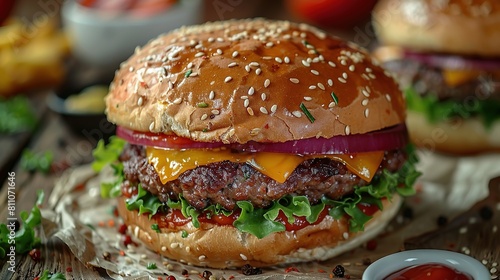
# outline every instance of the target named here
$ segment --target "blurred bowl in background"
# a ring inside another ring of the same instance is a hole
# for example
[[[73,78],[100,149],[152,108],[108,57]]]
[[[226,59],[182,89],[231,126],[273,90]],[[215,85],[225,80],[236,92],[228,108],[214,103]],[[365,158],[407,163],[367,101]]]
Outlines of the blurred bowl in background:
[[[62,7],[62,16],[63,24],[72,42],[73,52],[76,58],[89,65],[104,68],[113,71],[118,68],[120,63],[132,55],[136,47],[143,45],[152,39],[161,34],[182,26],[200,23],[203,0],[179,0],[168,9],[156,15],[140,17],[131,13],[111,13],[94,8],[84,7],[74,0],[67,0]]]
[[[102,81],[86,82],[77,83],[73,82],[67,82],[60,87],[49,94],[46,101],[50,110],[60,115],[63,121],[73,133],[86,139],[95,145],[101,139],[107,139],[115,133],[115,125],[108,121],[104,112],[104,96],[107,92],[109,81],[103,79]],[[103,110],[96,110],[96,106],[102,109]],[[88,110],[84,109],[86,105]]]

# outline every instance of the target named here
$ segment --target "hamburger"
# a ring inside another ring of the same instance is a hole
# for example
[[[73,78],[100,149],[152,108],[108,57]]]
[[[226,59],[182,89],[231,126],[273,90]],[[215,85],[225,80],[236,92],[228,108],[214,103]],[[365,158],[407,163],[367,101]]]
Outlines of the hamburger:
[[[259,267],[285,263],[327,259],[353,248],[374,237],[396,214],[404,196],[413,193],[412,185],[418,175],[414,168],[415,156],[410,148],[405,123],[405,103],[397,84],[392,77],[373,61],[367,52],[354,45],[307,25],[261,19],[216,22],[181,28],[152,40],[133,54],[117,71],[106,100],[108,119],[117,125],[117,135],[106,147],[100,142],[94,153],[96,170],[109,163],[115,170],[117,181],[102,185],[102,196],[117,198],[117,210],[130,230],[151,249],[168,258],[193,265],[222,268],[250,265]]]
[[[383,62],[386,69],[397,74],[397,78],[404,90],[408,108],[408,117],[407,121],[410,137],[417,145],[436,151],[452,154],[472,154],[500,150],[500,47],[500,2],[493,0],[472,0],[468,1],[454,0],[441,1],[425,0],[381,0],[373,11],[373,24],[381,46],[374,53]]]

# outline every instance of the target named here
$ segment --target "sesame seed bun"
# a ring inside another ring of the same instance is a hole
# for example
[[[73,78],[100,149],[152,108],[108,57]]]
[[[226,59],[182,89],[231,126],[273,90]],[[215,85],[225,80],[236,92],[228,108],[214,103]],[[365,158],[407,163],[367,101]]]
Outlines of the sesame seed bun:
[[[191,223],[170,231],[164,228],[158,233],[152,229],[154,221],[149,219],[147,215],[138,215],[138,211],[130,211],[126,209],[125,199],[123,197],[118,199],[117,209],[126,224],[131,225],[132,232],[150,249],[168,258],[192,265],[216,268],[227,268],[240,267],[246,264],[259,267],[290,263],[326,260],[355,248],[372,239],[384,229],[397,212],[403,200],[400,196],[394,195],[391,201],[382,200],[384,210],[374,214],[372,219],[366,224],[364,232],[350,233],[346,218],[336,220],[328,215],[319,224],[306,227],[297,231],[273,233],[261,239],[249,234],[238,231],[234,226],[214,226],[210,224],[202,224],[200,228],[193,227]],[[183,237],[182,231],[188,232],[187,236]]]
[[[106,99],[108,119],[120,126],[139,131],[173,134],[204,142],[245,143],[249,141],[281,142],[314,137],[330,138],[339,135],[364,133],[403,123],[405,118],[404,100],[393,78],[373,61],[365,51],[352,44],[307,25],[260,19],[250,19],[208,23],[198,26],[184,27],[158,37],[136,51],[118,70]],[[314,122],[307,116],[306,111],[314,118]]]
[[[472,0],[468,1],[456,0],[448,0],[444,1],[436,0],[380,0],[374,10],[373,15],[373,23],[379,40],[386,45],[396,45],[416,50],[453,53],[464,55],[493,56],[500,56],[500,1],[494,0]]]

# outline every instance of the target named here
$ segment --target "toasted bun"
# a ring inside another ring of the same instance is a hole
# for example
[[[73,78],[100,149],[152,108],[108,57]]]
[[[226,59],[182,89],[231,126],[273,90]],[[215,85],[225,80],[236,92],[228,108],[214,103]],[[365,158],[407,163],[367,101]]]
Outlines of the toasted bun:
[[[154,39],[124,62],[116,74],[106,101],[108,119],[120,126],[139,131],[174,134],[198,141],[221,141],[225,143],[245,143],[251,140],[265,142],[280,142],[315,137],[329,138],[338,135],[366,133],[404,122],[405,114],[404,101],[396,83],[383,69],[374,63],[368,53],[347,42],[304,24],[257,19],[207,23],[197,26],[185,27]],[[301,107],[302,103],[316,120],[310,120]]]
[[[401,198],[395,195],[391,201],[383,200],[384,210],[377,212],[371,220],[366,224],[364,232],[348,233],[347,219],[335,220],[328,214],[323,221],[316,225],[309,226],[294,232],[283,232],[271,234],[261,239],[249,234],[241,232],[232,226],[220,226],[209,224],[202,224],[199,229],[195,228],[189,223],[175,232],[168,232],[163,228],[160,234],[150,228],[154,221],[148,219],[148,215],[138,215],[138,211],[130,211],[126,209],[124,197],[118,199],[118,212],[137,237],[150,249],[168,258],[192,265],[219,268],[225,268],[240,267],[246,264],[260,267],[286,263],[301,262],[317,260],[325,260],[357,247],[373,238],[385,228],[388,223],[396,214],[402,202]],[[188,233],[187,237],[182,238],[182,229]]]
[[[407,122],[409,134],[412,142],[419,146],[427,149],[450,154],[461,155],[500,151],[500,121],[496,121],[491,128],[485,128],[484,124],[478,118],[464,119],[453,121],[435,123],[430,123],[422,113],[412,111],[408,111]]]
[[[373,15],[374,27],[379,39],[383,44],[392,45],[397,45],[416,50],[484,56],[500,56],[500,0],[473,0],[469,1],[455,0],[440,1],[436,0],[380,0],[374,10]]]

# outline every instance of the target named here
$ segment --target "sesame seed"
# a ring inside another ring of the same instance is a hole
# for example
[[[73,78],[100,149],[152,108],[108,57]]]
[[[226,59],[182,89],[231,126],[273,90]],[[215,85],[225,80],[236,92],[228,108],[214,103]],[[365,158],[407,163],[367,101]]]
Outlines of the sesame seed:
[[[203,114],[200,119],[202,120],[202,121],[207,119],[208,117],[208,115],[207,114]]]
[[[264,102],[265,101],[267,97],[266,94],[267,93],[263,93],[261,94],[261,98]]]
[[[367,97],[368,97],[371,95],[368,93],[369,92],[364,89],[362,91],[362,94]]]
[[[216,50],[217,54],[221,55],[223,53],[221,49],[218,49]]]
[[[254,94],[255,91],[253,87],[250,87],[248,91],[248,95],[250,95],[250,96]]]
[[[249,99],[245,99],[244,102],[244,106],[245,108],[249,106]]]
[[[271,112],[274,113],[277,111],[277,105],[275,104],[271,106]]]
[[[134,67],[132,66],[129,67],[129,72],[133,72],[134,71]]]
[[[143,98],[141,97],[140,96],[137,102],[137,105],[140,106],[144,105],[143,104]]]
[[[316,57],[312,59],[312,60],[313,63],[317,63],[321,60],[317,57]]]
[[[368,77],[369,76],[364,73],[363,74],[362,72],[361,77],[366,80],[370,80],[370,78]]]
[[[254,114],[253,110],[249,107],[247,107],[247,113],[252,116],[254,115]]]
[[[230,82],[232,79],[232,77],[231,76],[227,76],[224,81],[226,83]]]
[[[320,90],[325,90],[325,86],[321,83],[317,83],[318,88],[322,89]]]
[[[180,104],[182,102],[182,98],[176,98],[173,102],[173,104]]]
[[[191,61],[189,64],[188,62],[187,68],[189,69],[193,67],[193,63]]]
[[[290,63],[290,58],[286,56],[284,57],[284,61],[286,64]]]
[[[219,42],[224,42],[224,39],[220,37],[219,36],[216,40]]]
[[[234,58],[238,56],[239,55],[238,51],[234,51],[232,54],[233,59]]]
[[[256,76],[257,75],[260,75],[262,71],[261,68],[257,68],[255,71]]]
[[[311,90],[313,90],[317,88],[316,85],[310,85],[309,88]]]
[[[320,54],[318,57],[320,60],[320,61],[324,61],[324,56]]]
[[[344,232],[343,234],[343,238],[346,239],[350,238],[349,237],[349,233],[348,232]]]
[[[249,66],[254,67],[258,67],[261,65],[257,62],[251,62],[250,61]]]
[[[166,246],[162,246],[161,249],[161,251],[165,252],[166,250],[167,252],[167,247]]]
[[[229,68],[234,67],[238,65],[236,62],[233,62],[229,64],[228,65]]]
[[[293,111],[292,114],[293,115],[298,118],[300,118],[302,115],[303,114],[299,111]]]
[[[369,73],[368,76],[369,77],[372,79],[376,79],[376,77],[373,73]]]
[[[388,94],[385,95],[385,96],[388,102],[389,101],[390,103],[391,99],[391,96]]]
[[[267,42],[266,45],[266,47],[271,47],[275,44],[272,42]]]
[[[194,77],[198,76],[198,73],[197,72],[193,72],[191,73],[190,73],[189,77]]]
[[[174,242],[170,244],[170,247],[173,249],[177,248],[178,246],[179,248],[179,244],[180,243]]]
[[[267,88],[270,84],[270,80],[268,79],[267,78],[264,82],[264,87]]]
[[[332,67],[336,67],[336,64],[334,62],[330,61],[327,63]]]
[[[345,79],[349,78],[348,77],[347,73],[345,72],[343,72],[342,77]]]
[[[367,106],[369,101],[369,99],[363,99],[362,101],[362,105],[365,106]]]
[[[138,237],[140,229],[137,225],[134,229],[134,236]]]
[[[339,77],[338,79],[340,82],[345,84],[346,83],[348,82],[344,79],[345,78]]]
[[[251,69],[249,65],[246,65],[245,68],[246,71],[249,72],[251,71]]]
[[[345,128],[345,133],[346,135],[350,135],[350,127],[348,124]]]
[[[203,52],[199,52],[195,54],[195,57],[200,57],[205,55],[205,53]]]
[[[262,59],[266,60],[270,60],[274,59],[270,56],[265,56],[263,57],[262,58]]]
[[[333,86],[333,82],[332,79],[328,79],[327,83],[328,83],[329,86]]]
[[[215,92],[214,91],[210,91],[209,95],[209,99],[213,100],[215,96]]]
[[[199,261],[203,261],[207,258],[206,257],[205,255],[201,255],[198,257]]]
[[[350,65],[349,68],[350,71],[353,72],[355,71],[355,66],[354,65]]]
[[[244,95],[239,98],[243,100],[245,99],[249,99],[247,98],[249,97]]]
[[[245,260],[246,262],[247,258],[244,254],[240,254],[240,257],[244,260]]]
[[[340,64],[346,66],[347,65],[347,61],[346,60],[342,60],[341,59]]]
[[[302,60],[302,64],[307,67],[311,66],[310,65],[310,63],[305,60]]]
[[[299,79],[295,78],[291,78],[289,79],[292,83],[297,84],[299,83]]]
[[[259,111],[260,109],[260,113],[261,112],[264,114],[268,114],[268,112],[266,108],[264,107],[260,107]]]
[[[365,70],[367,73],[371,73],[372,71],[372,69],[367,67]]]
[[[211,37],[209,37],[207,41],[210,43],[214,42],[215,40],[215,38]]]
[[[369,108],[366,108],[364,112],[365,117],[368,118],[369,114]]]
[[[313,70],[312,68],[311,73],[315,75],[319,75],[319,72],[317,70]]]
[[[211,113],[215,115],[219,115],[220,113],[220,111],[216,109],[212,110]]]
[[[335,107],[336,103],[332,101],[332,102],[329,103],[328,107],[331,108]]]
[[[309,101],[313,100],[312,99],[312,97],[306,96],[302,98],[304,98],[304,100]]]
[[[275,61],[279,63],[282,63],[284,61],[279,57],[275,57]]]

